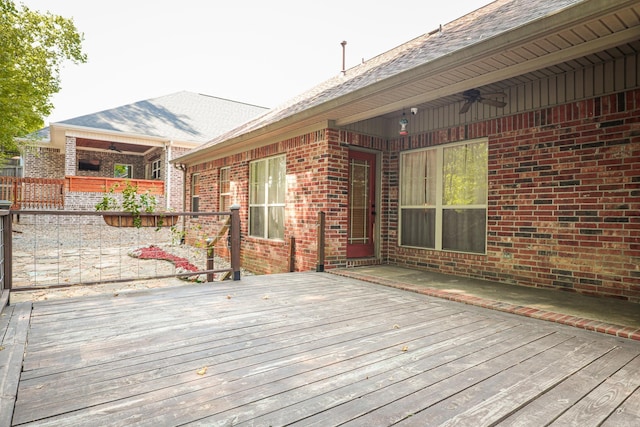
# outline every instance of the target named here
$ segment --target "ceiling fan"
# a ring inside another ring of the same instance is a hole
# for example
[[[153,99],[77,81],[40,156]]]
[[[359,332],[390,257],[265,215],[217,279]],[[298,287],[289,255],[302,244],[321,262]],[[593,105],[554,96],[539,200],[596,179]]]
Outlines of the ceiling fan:
[[[508,104],[505,102],[493,99],[489,99],[488,97],[494,98],[497,97],[503,98],[507,96],[505,93],[501,92],[486,93],[482,94],[479,90],[475,89],[471,89],[463,92],[462,96],[463,96],[465,102],[458,113],[462,114],[466,113],[474,102],[478,102],[483,103],[496,107],[501,108]]]
[[[116,147],[114,142],[111,142],[111,144],[108,148],[108,150],[119,152],[119,153],[122,152],[121,150]]]

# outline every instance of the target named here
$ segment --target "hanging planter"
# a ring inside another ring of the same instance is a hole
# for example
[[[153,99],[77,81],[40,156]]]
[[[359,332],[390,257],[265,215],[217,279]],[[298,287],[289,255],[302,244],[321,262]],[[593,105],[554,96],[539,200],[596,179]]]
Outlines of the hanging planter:
[[[110,226],[119,227],[170,227],[176,225],[180,217],[176,215],[165,215],[161,214],[155,215],[141,215],[138,217],[139,221],[138,225],[136,219],[133,215],[104,214],[103,218],[106,224]]]
[[[116,184],[106,191],[102,200],[94,207],[99,211],[118,211],[120,212],[105,213],[103,217],[106,224],[117,227],[156,227],[175,226],[178,222],[178,215],[173,215],[166,213],[156,213],[157,199],[152,195],[148,191],[142,194],[137,193],[138,188],[127,181],[122,193],[122,202],[114,195],[119,184]]]

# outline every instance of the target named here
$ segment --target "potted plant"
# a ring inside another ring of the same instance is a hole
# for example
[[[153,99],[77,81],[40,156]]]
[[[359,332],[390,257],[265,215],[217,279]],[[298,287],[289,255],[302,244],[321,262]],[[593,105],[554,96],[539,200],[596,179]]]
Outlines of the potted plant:
[[[97,211],[113,211],[128,212],[131,216],[126,216],[115,214],[106,214],[102,216],[108,225],[123,227],[153,227],[172,226],[176,224],[178,220],[178,215],[167,215],[163,213],[159,213],[155,215],[145,215],[156,213],[157,203],[157,198],[148,191],[138,195],[138,187],[126,180],[125,185],[122,191],[122,203],[116,195],[116,191],[120,185],[120,182],[115,184],[105,192],[101,201],[94,206]]]

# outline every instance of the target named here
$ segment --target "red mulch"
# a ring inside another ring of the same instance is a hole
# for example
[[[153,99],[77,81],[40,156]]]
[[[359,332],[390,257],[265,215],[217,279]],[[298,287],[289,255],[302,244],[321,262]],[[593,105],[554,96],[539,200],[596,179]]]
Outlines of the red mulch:
[[[185,271],[190,271],[195,272],[200,270],[197,267],[190,263],[187,259],[176,256],[165,251],[157,246],[151,245],[152,246],[137,249],[135,252],[136,257],[142,259],[154,259],[165,260],[173,263],[176,269],[181,269]]]

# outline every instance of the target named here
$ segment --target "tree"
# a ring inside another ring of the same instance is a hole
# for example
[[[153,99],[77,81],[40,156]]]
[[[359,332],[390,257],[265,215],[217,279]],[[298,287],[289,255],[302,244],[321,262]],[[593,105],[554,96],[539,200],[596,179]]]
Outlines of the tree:
[[[51,96],[60,90],[60,68],[65,59],[79,64],[86,62],[86,57],[81,48],[83,37],[77,30],[72,20],[49,13],[43,14],[30,10],[22,4],[19,10],[11,0],[0,0],[0,151],[1,155],[17,152],[18,146],[15,138],[24,138],[42,127],[45,117],[49,115],[52,109]]]

